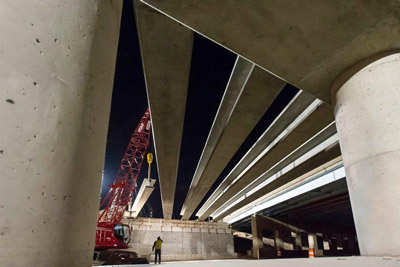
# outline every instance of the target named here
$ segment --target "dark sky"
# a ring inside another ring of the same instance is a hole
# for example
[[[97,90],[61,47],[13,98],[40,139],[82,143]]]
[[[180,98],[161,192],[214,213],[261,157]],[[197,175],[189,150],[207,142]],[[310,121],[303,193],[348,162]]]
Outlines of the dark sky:
[[[204,145],[234,64],[236,55],[199,35],[195,34],[188,93],[182,144],[178,174],[173,217],[179,219],[179,214]],[[108,135],[107,141],[102,197],[108,192],[108,185],[113,181],[131,135],[147,107],[147,99],[139,46],[134,16],[132,1],[128,0],[124,2],[113,92]],[[246,152],[296,93],[297,89],[288,84],[281,93],[225,169],[203,201],[204,202],[211,193]],[[162,212],[159,185],[157,181],[156,188],[150,197],[148,203],[144,208],[141,215],[147,217],[152,209],[154,217],[162,218]],[[147,172],[147,163],[145,162],[138,180],[139,187]],[[156,164],[152,166],[152,178],[158,179]]]
[[[108,191],[108,185],[112,183],[115,177],[129,140],[132,134],[148,106],[139,46],[132,5],[132,1],[124,1],[124,5],[122,17],[115,75],[109,126],[106,149],[106,154],[104,172],[104,176],[102,186],[102,198]],[[159,188],[157,188],[151,197],[152,204],[159,205],[160,199]],[[147,162],[144,162],[138,181],[140,185],[147,172]],[[156,164],[153,164],[152,173],[152,177],[158,177],[157,173]],[[161,216],[160,211],[155,215]]]

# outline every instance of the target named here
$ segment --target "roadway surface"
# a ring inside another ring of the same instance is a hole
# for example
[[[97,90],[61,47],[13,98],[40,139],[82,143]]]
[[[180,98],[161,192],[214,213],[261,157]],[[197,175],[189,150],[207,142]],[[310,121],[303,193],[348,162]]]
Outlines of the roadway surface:
[[[400,267],[400,257],[360,257],[326,257],[310,259],[306,258],[296,259],[277,259],[255,260],[241,260],[237,259],[227,260],[192,261],[174,262],[166,262],[161,264],[166,265],[183,267],[202,266],[241,267],[245,265],[248,267],[254,266],[287,267],[312,267],[314,266],[335,267],[339,266],[344,267],[348,266],[355,267]],[[121,267],[136,266],[138,265],[113,265],[113,267]],[[154,266],[154,263],[149,264]]]

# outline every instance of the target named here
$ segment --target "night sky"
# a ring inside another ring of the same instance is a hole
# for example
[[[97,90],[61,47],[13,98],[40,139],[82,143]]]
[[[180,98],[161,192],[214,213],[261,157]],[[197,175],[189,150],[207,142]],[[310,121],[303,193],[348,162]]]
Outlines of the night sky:
[[[220,46],[195,33],[184,126],[177,182],[173,218],[180,219],[179,215],[199,159],[223,94],[235,61],[236,55]],[[132,0],[124,1],[114,85],[107,142],[103,184],[102,189],[102,198],[108,191],[108,185],[113,181],[131,135],[139,122],[147,107],[147,97],[133,9]],[[235,155],[220,176],[210,191],[203,200],[203,203],[229,172],[298,91],[295,87],[288,85],[283,90]],[[153,217],[162,218],[162,211],[159,184],[157,180],[156,187],[142,211],[141,216],[149,216],[151,210]],[[138,181],[138,187],[147,175],[147,162],[144,162]],[[156,160],[152,166],[152,178],[158,179]]]

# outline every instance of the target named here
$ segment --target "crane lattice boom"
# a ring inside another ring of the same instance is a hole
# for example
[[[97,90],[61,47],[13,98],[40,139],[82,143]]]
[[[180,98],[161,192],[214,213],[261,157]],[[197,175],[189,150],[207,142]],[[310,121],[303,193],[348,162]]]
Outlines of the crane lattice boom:
[[[143,162],[147,148],[149,144],[151,128],[150,115],[149,109],[147,109],[140,122],[132,135],[124,156],[122,160],[115,179],[113,183],[110,186],[110,190],[101,203],[100,208],[105,207],[105,208],[101,213],[98,219],[98,223],[118,223],[121,221],[127,206],[130,202],[137,183],[138,176]]]

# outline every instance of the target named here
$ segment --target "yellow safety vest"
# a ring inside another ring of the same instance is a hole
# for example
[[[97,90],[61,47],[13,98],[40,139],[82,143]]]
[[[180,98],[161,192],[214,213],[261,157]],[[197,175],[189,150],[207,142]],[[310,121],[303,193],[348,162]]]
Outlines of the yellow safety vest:
[[[155,249],[161,249],[162,243],[164,243],[160,240],[156,240],[155,243]]]

